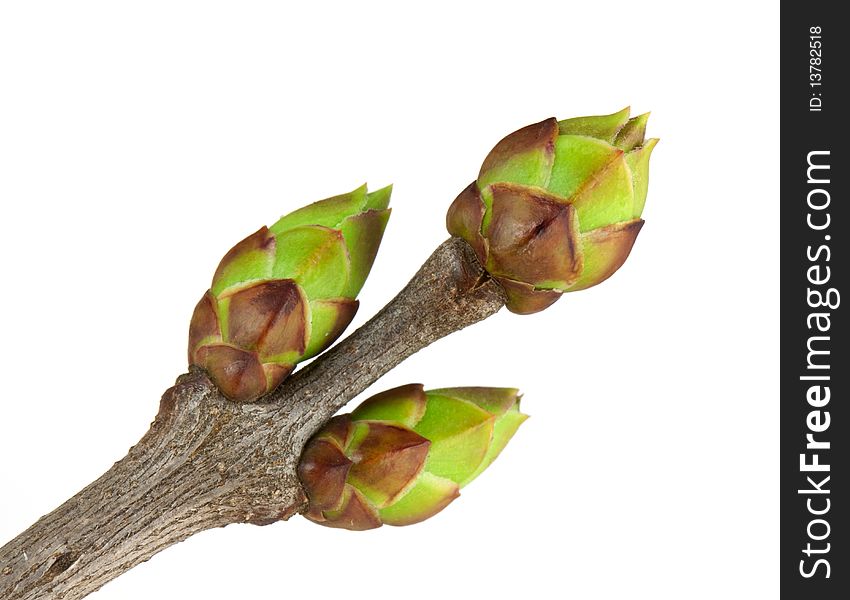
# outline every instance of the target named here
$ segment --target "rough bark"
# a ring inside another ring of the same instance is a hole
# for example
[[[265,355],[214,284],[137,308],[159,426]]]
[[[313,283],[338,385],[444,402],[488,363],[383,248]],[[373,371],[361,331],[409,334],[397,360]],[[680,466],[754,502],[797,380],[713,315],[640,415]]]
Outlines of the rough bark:
[[[440,338],[496,313],[504,304],[502,289],[485,275],[466,243],[454,237],[440,245],[410,282],[377,316],[314,362],[288,379],[278,390],[258,404],[236,404],[224,398],[201,370],[191,370],[163,395],[158,414],[145,436],[108,472],[0,549],[0,597],[9,600],[81,598],[167,547],[200,531],[239,522],[266,524],[289,517],[305,508],[305,497],[295,473],[302,446],[338,409],[407,357]]]

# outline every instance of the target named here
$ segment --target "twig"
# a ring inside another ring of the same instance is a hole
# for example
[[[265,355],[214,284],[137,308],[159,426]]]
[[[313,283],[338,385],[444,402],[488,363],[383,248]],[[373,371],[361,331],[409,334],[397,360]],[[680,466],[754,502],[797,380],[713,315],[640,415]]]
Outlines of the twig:
[[[0,549],[0,597],[9,600],[82,598],[160,551],[203,530],[241,522],[264,524],[288,518],[304,509],[305,499],[295,471],[303,444],[342,406],[403,360],[436,340],[496,313],[505,304],[502,289],[483,272],[468,244],[454,237],[440,245],[406,287],[370,321],[310,365],[287,380],[276,392],[258,404],[236,404],[225,399],[201,370],[191,370],[163,395],[157,416],[145,436],[105,474]]]

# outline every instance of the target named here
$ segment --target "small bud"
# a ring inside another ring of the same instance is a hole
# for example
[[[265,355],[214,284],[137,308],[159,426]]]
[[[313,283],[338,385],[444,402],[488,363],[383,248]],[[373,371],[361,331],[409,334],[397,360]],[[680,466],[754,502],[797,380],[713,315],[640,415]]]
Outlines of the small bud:
[[[649,159],[658,139],[644,139],[648,113],[630,119],[628,108],[610,115],[583,117],[558,121],[553,118],[522,128],[500,141],[484,160],[477,180],[460,193],[447,212],[447,228],[451,234],[465,239],[475,251],[483,267],[505,288],[508,309],[526,315],[543,309],[555,302],[563,292],[585,289],[604,281],[620,268],[628,256],[644,221],[640,218],[646,201]]]
[[[234,401],[251,402],[275,389],[292,371],[298,362],[314,356],[329,346],[350,323],[358,307],[356,298],[373,264],[389,215],[390,186],[368,194],[365,185],[349,193],[322,200],[288,214],[269,228],[264,227],[237,244],[224,257],[216,270],[210,289],[197,305],[190,324],[189,341],[189,363],[205,369],[224,394]]]
[[[472,387],[424,391],[421,385],[411,384],[383,392],[367,400],[351,413],[335,417],[306,444],[297,471],[309,499],[307,518],[326,526],[357,530],[372,529],[382,524],[405,525],[420,522],[439,512],[459,495],[459,490],[480,474],[497,457],[527,416],[519,412],[519,397],[516,389]]]

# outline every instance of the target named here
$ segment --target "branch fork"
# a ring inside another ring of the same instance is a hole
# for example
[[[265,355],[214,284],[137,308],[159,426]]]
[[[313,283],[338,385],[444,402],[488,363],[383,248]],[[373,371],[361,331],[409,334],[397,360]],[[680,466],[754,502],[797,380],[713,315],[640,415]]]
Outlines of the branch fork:
[[[453,237],[436,248],[407,286],[369,322],[285,381],[276,391],[254,404],[241,404],[225,399],[202,369],[193,368],[163,394],[158,412],[147,433],[127,454],[102,476],[0,549],[0,597],[10,600],[59,599],[80,599],[162,550],[201,531],[235,523],[270,524],[306,510],[306,498],[295,471],[304,445],[339,409],[407,357],[443,337],[496,313],[504,304],[504,291],[481,267],[468,243]]]

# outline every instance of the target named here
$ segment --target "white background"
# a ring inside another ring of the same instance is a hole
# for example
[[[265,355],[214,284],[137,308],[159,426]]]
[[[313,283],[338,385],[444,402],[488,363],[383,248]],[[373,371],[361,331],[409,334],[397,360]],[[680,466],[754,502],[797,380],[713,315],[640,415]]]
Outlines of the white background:
[[[543,118],[609,113],[631,104],[635,114],[652,110],[648,134],[662,138],[653,156],[645,226],[626,266],[603,286],[565,297],[546,312],[524,318],[505,312],[423,350],[382,379],[369,393],[416,380],[432,387],[478,384],[521,387],[529,419],[494,466],[445,511],[423,525],[355,533],[321,528],[299,518],[265,528],[243,525],[205,532],[156,556],[91,596],[97,600],[168,598],[358,598],[564,597],[588,599],[773,598],[778,595],[778,5],[773,2],[616,2],[358,3],[152,2],[4,2],[0,8],[0,310],[3,337],[0,346],[0,544],[102,473],[145,433],[162,392],[184,369],[188,318],[222,254],[242,237],[302,204],[368,183],[375,187],[395,183],[392,218],[354,325],[360,324],[392,297],[446,234],[444,209],[475,175],[486,152],[502,135]]]

